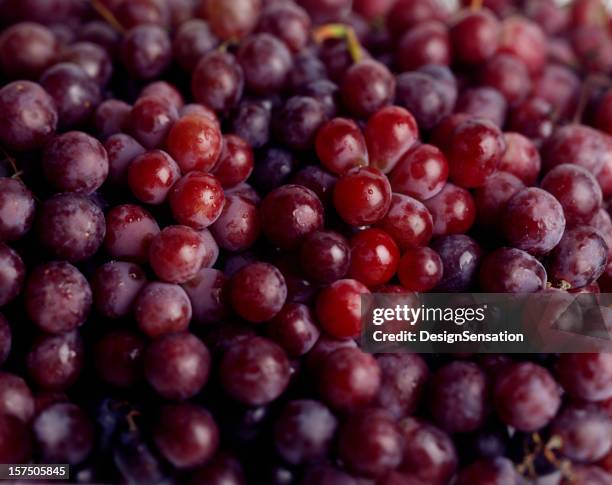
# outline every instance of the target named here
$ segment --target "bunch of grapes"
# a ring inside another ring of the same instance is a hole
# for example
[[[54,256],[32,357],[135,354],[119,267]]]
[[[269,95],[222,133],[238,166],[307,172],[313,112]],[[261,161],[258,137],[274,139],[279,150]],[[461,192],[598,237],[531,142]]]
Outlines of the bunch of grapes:
[[[563,485],[612,485],[612,354],[369,354],[360,349],[361,295],[378,292],[600,293],[612,290],[612,24],[602,0],[577,0],[563,7],[552,0],[476,0],[452,7],[439,0],[0,0],[0,463],[69,463],[73,483],[232,485],[515,485],[543,477]]]

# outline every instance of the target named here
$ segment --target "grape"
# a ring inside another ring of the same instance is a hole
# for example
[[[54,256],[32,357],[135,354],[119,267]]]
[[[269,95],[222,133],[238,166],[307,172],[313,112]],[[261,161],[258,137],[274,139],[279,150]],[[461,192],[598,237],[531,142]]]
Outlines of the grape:
[[[402,462],[399,468],[404,472],[409,473],[417,479],[427,483],[446,483],[454,473],[458,464],[457,452],[449,435],[432,425],[412,418],[408,418],[400,422],[400,427],[405,443]]]
[[[525,188],[525,184],[511,173],[500,171],[487,178],[483,185],[476,190],[474,194],[474,200],[477,211],[477,217],[480,224],[491,226],[495,226],[499,224],[501,218],[505,211],[509,200],[520,191]]]
[[[483,485],[486,483],[520,483],[520,479],[511,461],[505,458],[499,457],[500,458],[478,460],[462,470],[458,475],[457,484],[462,485],[474,484],[475,485]]]
[[[56,60],[59,48],[58,42],[54,35],[48,28],[33,22],[24,22],[15,24],[3,31],[0,37],[0,70],[10,79],[36,79]]]
[[[612,387],[610,377],[612,370],[612,359],[610,354],[602,353],[589,353],[587,354],[565,354],[560,357],[557,367],[557,372],[559,381],[563,387],[571,396],[589,401],[602,401],[612,397]]]
[[[443,367],[433,375],[429,395],[430,411],[435,422],[443,429],[449,432],[463,432],[472,431],[478,428],[484,423],[488,410],[488,386],[486,377],[481,369],[473,363],[456,361]]]
[[[177,107],[164,97],[150,95],[140,97],[133,106],[129,114],[127,121],[127,128],[130,134],[143,146],[148,149],[158,148],[164,145],[171,129],[178,117]]]
[[[309,463],[326,456],[330,449],[337,426],[337,420],[327,407],[318,401],[310,400],[296,400],[287,404],[275,424],[274,429],[275,444],[279,453],[287,463],[298,464]]]
[[[101,98],[99,87],[95,81],[89,77],[85,71],[73,63],[64,62],[54,65],[45,71],[40,79],[40,84],[53,99],[58,110],[59,126],[65,128],[81,125],[90,118]]]
[[[313,314],[307,306],[297,303],[286,303],[279,313],[270,321],[267,327],[267,332],[268,336],[282,347],[291,356],[301,356],[308,352],[315,344],[319,338],[320,332],[315,322]]]
[[[304,9],[290,2],[280,2],[265,7],[259,19],[257,30],[259,32],[266,32],[276,36],[282,40],[294,52],[299,52],[308,44],[311,25],[311,21],[309,16]]]
[[[193,68],[192,83],[192,91],[197,101],[208,106],[216,111],[227,112],[235,106],[241,97],[244,86],[244,72],[232,54],[213,51],[206,53],[200,58]]]
[[[494,387],[494,402],[497,413],[503,422],[521,431],[529,432],[536,431],[545,426],[552,420],[560,405],[560,390],[558,385],[546,369],[531,362],[515,363],[506,369],[497,377]]]
[[[598,279],[605,270],[609,248],[600,233],[596,230],[589,226],[575,226],[565,232],[559,243],[551,253],[548,265],[551,280],[556,283],[567,282],[574,288],[583,287]]]
[[[0,414],[0,460],[9,463],[24,463],[28,462],[32,453],[32,439],[28,425],[15,416],[4,414]]]
[[[349,111],[356,116],[362,118],[367,118],[382,108],[391,103],[395,94],[396,81],[390,72],[382,63],[369,59],[365,59],[349,68],[344,75],[340,89],[343,101]]]
[[[177,468],[190,468],[206,463],[214,454],[218,446],[219,438],[219,432],[213,417],[205,410],[191,403],[180,403],[165,406],[160,411],[160,415],[154,426],[153,438],[157,447],[162,455]]]
[[[458,60],[467,64],[478,64],[490,58],[497,50],[502,27],[493,14],[489,10],[483,9],[476,11],[466,11],[455,23],[450,30],[450,40],[455,50],[455,54]]]
[[[106,86],[110,79],[113,71],[112,63],[108,53],[103,47],[95,43],[89,42],[77,42],[63,49],[60,58],[63,62],[75,63],[78,66],[93,80],[101,87]]]
[[[87,197],[75,194],[67,193],[55,195],[43,203],[39,211],[38,224],[38,233],[45,247],[57,257],[72,262],[78,262],[89,258],[96,253],[102,243],[105,236],[106,227],[103,213],[99,207]]]
[[[39,336],[26,356],[26,367],[31,378],[38,387],[43,389],[60,391],[68,388],[79,378],[83,365],[83,342],[76,331],[55,335]]]
[[[0,307],[5,305],[11,301],[19,295],[23,286],[25,278],[25,266],[20,256],[15,251],[5,244],[0,241]]]
[[[511,245],[535,255],[545,254],[552,250],[560,241],[566,224],[562,206],[553,195],[538,188],[526,188],[520,191],[509,200],[502,219],[503,231],[506,238]]]
[[[292,65],[291,54],[286,45],[273,35],[266,33],[260,33],[248,37],[241,45],[237,55],[238,61],[244,72],[246,86],[255,93],[264,95],[273,93],[283,88]]]
[[[349,469],[361,475],[373,477],[379,476],[395,468],[401,461],[403,439],[393,419],[384,409],[374,409],[358,412],[350,416],[340,430],[339,443],[339,455]]]
[[[374,167],[378,168],[384,173],[390,172],[395,166],[403,154],[414,145],[418,138],[418,131],[416,122],[410,113],[398,107],[387,107],[376,112],[368,121],[365,131],[365,136],[371,163]]]
[[[35,411],[34,404],[34,398],[30,389],[22,378],[7,372],[0,372],[0,413],[3,415],[10,415],[28,423],[33,416]]]
[[[185,400],[197,394],[207,382],[210,372],[210,355],[208,349],[197,337],[189,333],[169,333],[156,338],[147,348],[144,357],[144,371],[147,381],[160,396],[172,400]]]
[[[351,248],[351,260],[348,273],[349,277],[353,278],[369,287],[379,286],[389,281],[397,271],[400,254],[398,246],[389,234],[379,229],[367,229],[354,235],[350,242]]]
[[[105,139],[118,134],[128,128],[128,120],[132,107],[128,104],[122,101],[115,99],[108,99],[100,103],[96,108],[93,118],[93,124],[99,136]],[[108,139],[105,143],[105,147],[108,152]]]
[[[193,115],[186,115],[175,123],[169,131],[167,143],[169,153],[176,161],[183,172],[189,172],[193,170],[210,171],[215,165],[221,155],[222,145],[222,139],[220,131],[217,125],[205,117]]]
[[[139,382],[142,377],[142,359],[146,345],[144,339],[139,335],[128,330],[117,330],[109,332],[98,341],[94,350],[94,362],[98,375],[105,381],[115,386],[127,388]]]
[[[371,402],[376,396],[381,385],[381,370],[379,364],[373,356],[353,347],[347,346],[336,346],[321,356],[319,366],[316,367],[318,380],[319,392],[323,400],[332,408],[345,411],[356,409]]]
[[[48,463],[67,463],[73,465],[83,462],[91,452],[94,444],[94,425],[82,409],[72,403],[58,403],[47,408],[38,415],[32,426],[35,439],[41,454],[41,459]]]
[[[16,81],[3,86],[0,90],[0,109],[4,114],[0,121],[0,142],[9,149],[20,151],[28,151],[42,147],[55,132],[58,122],[58,113],[53,100],[39,85],[28,81]]]
[[[556,417],[552,425],[552,433],[561,438],[561,453],[568,458],[581,462],[594,462],[604,457],[612,447],[612,422],[602,413],[588,409],[582,409],[578,407],[569,407]]]
[[[287,288],[284,277],[276,267],[266,263],[253,263],[245,266],[234,275],[230,283],[230,297],[232,306],[237,313],[250,322],[257,323],[269,320],[279,312],[285,303],[287,292]]]
[[[230,397],[244,404],[252,406],[266,404],[276,399],[285,389],[289,383],[290,373],[289,362],[283,349],[270,340],[260,337],[250,337],[235,343],[227,349],[222,358],[219,370],[221,383],[224,390]]]
[[[424,391],[429,372],[425,361],[419,356],[415,354],[382,354],[377,357],[382,379],[380,387],[375,400],[377,405],[384,408],[396,418],[402,418],[413,414],[417,409]]]
[[[134,77],[144,80],[154,78],[163,72],[170,64],[172,49],[170,40],[167,33],[161,27],[154,25],[138,25],[127,31],[123,38],[121,45],[121,58],[124,66]]]
[[[108,155],[103,145],[97,140],[83,132],[71,131],[55,137],[46,145],[42,162],[43,170],[48,181],[60,192],[70,192],[88,195],[97,190],[105,181],[109,172],[109,164]]]
[[[547,274],[545,268],[536,258],[521,250],[512,248],[499,248],[485,257],[480,268],[480,285],[483,291],[491,293],[526,293],[537,292],[545,288],[547,281]]]
[[[58,334],[72,330],[83,324],[89,313],[92,303],[92,291],[85,277],[73,266],[65,262],[53,262],[37,267],[29,276],[25,292],[25,301],[26,309],[31,320],[45,332]]]
[[[261,219],[263,232],[274,245],[286,249],[291,249],[297,247],[304,237],[319,229],[323,223],[323,208],[321,202],[314,192],[302,186],[296,185],[286,185],[270,192],[263,200],[260,209]]]
[[[327,121],[326,110],[324,105],[315,98],[306,96],[293,96],[287,100],[274,119],[273,124],[274,130],[278,139],[286,146],[294,150],[308,150],[315,144],[315,137],[319,128]]]
[[[443,273],[443,277],[435,289],[444,292],[460,292],[468,290],[474,285],[477,274],[477,269],[480,264],[482,255],[482,251],[478,243],[468,236],[462,235],[451,235],[438,238],[434,240],[431,247],[438,253],[442,261]]]
[[[191,304],[186,292],[180,286],[167,283],[152,282],[148,284],[140,291],[134,304],[134,314],[139,327],[147,336],[154,338],[167,333],[186,331],[192,316]]]
[[[240,0],[229,3],[222,0],[204,0],[201,7],[203,16],[209,21],[212,31],[220,38],[224,40],[237,39],[243,37],[247,34],[255,27],[261,8],[261,0]]]

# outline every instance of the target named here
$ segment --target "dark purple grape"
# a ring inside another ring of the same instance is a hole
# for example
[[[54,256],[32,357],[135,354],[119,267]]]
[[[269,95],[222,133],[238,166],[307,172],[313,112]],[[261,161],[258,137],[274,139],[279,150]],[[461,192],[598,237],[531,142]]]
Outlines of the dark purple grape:
[[[506,458],[498,457],[499,458],[485,459],[478,460],[462,470],[458,475],[456,485],[483,485],[491,483],[518,484],[522,481],[516,470],[513,463]]]
[[[455,473],[458,463],[457,451],[449,435],[432,425],[412,418],[408,418],[400,421],[400,429],[404,438],[403,460],[399,468],[402,472],[408,473],[424,483],[446,483]]]
[[[365,59],[351,66],[344,75],[340,90],[345,107],[354,115],[360,118],[367,118],[385,106],[391,104],[395,96],[396,80],[386,66],[372,59]]]
[[[152,342],[147,349],[145,355],[144,367],[146,379],[158,394],[167,399],[176,400],[183,400],[194,396],[201,390],[208,380],[210,369],[210,355],[206,346],[194,335],[188,333],[165,334]]]
[[[143,356],[146,344],[145,339],[139,335],[128,330],[116,330],[108,333],[96,342],[94,349],[94,362],[98,375],[106,382],[114,386],[128,388],[136,384],[143,378]]]
[[[598,279],[604,271],[607,263],[609,248],[599,231],[590,226],[576,226],[570,229],[566,230],[558,245],[553,250],[550,255],[550,259],[547,265],[551,279],[556,284],[567,282],[573,288],[581,288]]]
[[[15,251],[5,244],[0,241],[0,307],[5,305],[17,297],[21,292],[25,278],[25,274],[26,268],[20,256]]]
[[[190,299],[193,312],[193,321],[202,324],[211,324],[222,320],[228,315],[228,310],[226,300],[226,285],[227,279],[221,271],[210,268],[202,268],[194,278],[182,285]]]
[[[289,177],[295,169],[298,163],[291,152],[278,148],[271,147],[264,151],[257,160],[250,180],[254,187],[265,193],[282,185]]]
[[[0,120],[0,143],[9,149],[17,151],[29,151],[42,147],[45,143],[55,132],[58,122],[58,113],[53,100],[38,84],[27,81],[16,81],[3,86],[0,90],[0,112],[4,113]]]
[[[526,252],[513,248],[499,248],[485,257],[480,268],[480,285],[483,292],[496,293],[528,293],[537,292],[545,288],[547,281],[547,274],[543,265],[535,258]]]
[[[12,342],[12,333],[11,328],[6,318],[0,314],[0,367],[6,361],[11,352]]]
[[[215,458],[204,466],[199,468],[195,471],[191,481],[191,485],[201,485],[205,484],[216,485],[244,485],[246,481],[245,475],[240,461],[231,455],[224,453],[218,453]]]
[[[39,336],[26,356],[26,366],[31,379],[39,388],[52,391],[62,391],[72,386],[79,376],[83,366],[84,352],[82,340],[76,330],[58,335]]]
[[[304,399],[290,402],[283,410],[276,422],[274,428],[274,436],[276,449],[285,461],[294,465],[310,463],[326,457],[330,450],[337,426],[337,420],[327,407],[317,401]]]
[[[173,40],[173,54],[176,61],[182,69],[188,72],[192,72],[195,68],[202,56],[210,52],[218,45],[219,41],[211,31],[209,25],[204,21],[199,19],[193,18],[181,24],[176,33]]]
[[[553,434],[561,439],[561,453],[566,457],[572,460],[591,463],[602,459],[612,448],[612,421],[604,414],[597,410],[585,407],[583,408],[575,406],[566,408],[556,417],[551,426]]]
[[[26,309],[31,320],[45,332],[57,334],[73,330],[85,322],[92,304],[92,293],[89,284],[83,275],[71,264],[64,262],[51,262],[38,267],[29,275],[25,292],[25,301]]]
[[[318,328],[312,311],[305,305],[297,303],[286,303],[281,310],[267,325],[267,332],[268,336],[283,348],[291,357],[297,357],[306,354],[315,344],[319,338],[320,332]]]
[[[93,117],[93,124],[97,133],[102,139],[106,139],[112,135],[118,134],[124,131],[128,128],[128,121],[130,112],[132,108],[129,104],[123,101],[111,98],[104,101],[98,105]],[[105,142],[105,148],[107,148]]]
[[[219,369],[221,383],[226,393],[235,400],[251,406],[266,404],[276,399],[283,393],[289,382],[290,374],[289,362],[285,351],[279,346],[270,340],[259,337],[252,337],[240,341],[229,347],[224,354]]]
[[[311,21],[309,16],[305,10],[291,2],[277,2],[267,6],[263,10],[258,23],[257,31],[269,33],[278,37],[294,52],[299,52],[308,44],[311,25]]]
[[[244,72],[245,81],[248,89],[257,94],[263,95],[275,93],[284,87],[292,64],[291,54],[286,45],[277,38],[267,33],[259,33],[246,38],[241,44],[237,56],[239,62]]]
[[[132,76],[144,80],[153,78],[164,72],[171,62],[172,48],[171,43],[167,33],[161,27],[154,25],[139,25],[128,30],[123,38],[121,46],[121,58],[124,66]]]
[[[494,388],[494,404],[498,415],[503,422],[521,431],[530,432],[536,431],[545,426],[550,422],[557,412],[561,403],[560,399],[560,388],[548,371],[544,368],[531,362],[516,363],[503,370],[496,380]]]
[[[535,255],[545,254],[552,250],[561,239],[566,223],[562,206],[554,196],[539,188],[532,187],[521,190],[509,201],[502,219],[504,235],[511,245]]]
[[[197,101],[219,112],[228,113],[238,102],[242,96],[244,85],[244,76],[242,68],[233,55],[225,52],[213,51],[206,54],[200,58],[193,71],[191,82],[192,93]]]
[[[0,179],[0,241],[10,241],[19,239],[25,235],[30,229],[33,223],[35,210],[35,201],[33,195],[27,187],[18,179],[5,177]]]
[[[107,151],[109,168],[107,181],[112,185],[118,187],[127,187],[128,168],[132,160],[146,152],[145,148],[133,138],[129,135],[122,133],[117,133],[108,137],[104,143],[104,147]]]
[[[476,118],[486,119],[494,123],[498,127],[503,127],[505,123],[507,107],[507,102],[501,93],[497,90],[491,87],[479,87],[466,90],[458,97],[455,109],[455,113],[464,113]]]
[[[34,398],[30,389],[24,380],[19,376],[6,372],[0,372],[0,414],[7,415],[11,415],[25,422],[29,422],[33,416],[35,411],[35,405]]]
[[[271,117],[270,109],[260,102],[246,101],[242,101],[239,105],[231,121],[231,131],[249,143],[255,149],[263,147],[269,140]]]
[[[314,140],[318,130],[327,119],[325,107],[319,101],[314,98],[306,96],[295,96],[288,99],[284,105],[274,118],[274,129],[279,141],[289,148],[295,150],[307,150],[313,148]]]
[[[454,83],[454,79],[450,82],[445,82],[422,70],[404,73],[397,77],[397,93],[396,100],[398,104],[406,108],[415,118],[418,124],[422,129],[429,130],[439,123],[443,118],[452,112],[457,95],[457,88]]]
[[[187,330],[192,314],[191,303],[185,291],[181,286],[173,284],[157,282],[151,282],[140,291],[134,303],[134,312],[136,321],[141,331],[148,336],[154,338],[163,335]]]
[[[436,291],[449,292],[459,292],[469,290],[473,285],[477,276],[477,272],[482,255],[482,251],[478,243],[468,236],[462,235],[449,235],[434,240],[431,246],[440,256],[442,260],[444,271],[442,279],[436,287]]]
[[[90,42],[76,42],[63,49],[60,58],[62,61],[76,64],[92,79],[101,87],[104,87],[109,81],[113,72],[113,66],[109,55],[103,46]]]
[[[18,418],[14,416],[5,414],[0,414],[0,461],[7,463],[27,463],[30,459],[32,452],[32,441],[31,430],[29,426]]]
[[[390,412],[396,418],[402,418],[413,414],[419,405],[429,374],[427,366],[421,357],[415,354],[381,354],[377,359],[381,372],[382,379],[379,391],[375,399],[376,404]]]
[[[489,410],[488,395],[489,391],[486,375],[477,365],[469,362],[456,361],[446,365],[435,373],[432,377],[429,397],[430,411],[435,422],[443,429],[449,432],[465,432],[472,431],[483,425]]]
[[[40,239],[44,246],[57,257],[72,262],[77,262],[87,259],[96,253],[101,245],[105,235],[106,227],[103,213],[99,207],[89,199],[80,195],[67,193],[56,195],[44,202],[41,207],[38,220],[38,231]]]
[[[126,317],[130,314],[133,308],[136,297],[146,283],[146,278],[144,273],[138,265],[127,262],[112,261],[99,267],[96,271],[91,281],[91,286],[93,297],[93,302],[96,310],[106,317],[113,319]]]
[[[352,414],[341,427],[339,438],[339,454],[348,469],[360,475],[371,477],[377,477],[397,467],[402,459],[403,438],[392,416],[383,409],[373,408]]]
[[[92,422],[85,412],[75,404],[69,403],[59,403],[51,406],[40,413],[35,420],[32,427],[36,442],[41,455],[41,460],[46,463],[65,463],[76,465],[84,461],[93,449],[95,429]]]
[[[42,73],[47,68],[56,60],[59,48],[58,42],[52,31],[42,25],[32,22],[24,22],[15,24],[4,30],[0,36],[0,69],[8,79],[37,79]]]
[[[67,62],[62,62],[51,67],[44,72],[40,80],[41,85],[53,99],[57,108],[59,119],[59,126],[64,129],[76,126],[82,125],[90,118],[101,99],[100,89],[95,80],[91,79],[85,71],[75,64]]]
[[[216,452],[219,442],[219,431],[213,418],[205,409],[190,403],[180,403],[165,406],[161,409],[153,430],[153,439],[160,453],[173,465],[178,468],[192,468],[206,463]]]
[[[563,354],[559,359],[557,366],[557,373],[559,381],[567,393],[573,397],[588,401],[601,401],[612,398],[612,354],[608,353],[584,353],[582,354]]]
[[[92,193],[102,185],[109,173],[109,164],[107,152],[102,144],[94,138],[82,132],[72,131],[55,137],[46,145],[42,161],[45,176],[52,186],[60,192],[71,192],[88,195]]]

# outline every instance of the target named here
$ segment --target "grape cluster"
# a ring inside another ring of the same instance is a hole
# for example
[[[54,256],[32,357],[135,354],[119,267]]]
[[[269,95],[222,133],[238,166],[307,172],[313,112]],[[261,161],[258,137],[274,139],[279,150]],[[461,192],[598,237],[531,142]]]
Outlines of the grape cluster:
[[[361,294],[418,292],[593,293],[612,291],[612,22],[601,0],[576,0],[562,7],[553,0],[475,0],[453,7],[437,0],[0,0],[0,463],[67,463],[76,483],[232,485],[511,485],[549,475],[561,485],[612,485],[612,353],[550,355],[366,353],[359,348]]]

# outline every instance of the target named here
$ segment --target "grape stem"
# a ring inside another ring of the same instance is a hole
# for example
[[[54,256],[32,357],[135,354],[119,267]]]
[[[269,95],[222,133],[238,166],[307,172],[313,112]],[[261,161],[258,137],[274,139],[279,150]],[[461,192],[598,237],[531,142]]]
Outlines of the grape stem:
[[[477,11],[481,10],[483,2],[483,0],[472,0],[470,6],[471,10],[476,11]]]
[[[110,10],[98,0],[91,0],[91,4],[94,9],[107,23],[120,32],[124,34],[125,30],[123,27]]]
[[[316,43],[320,44],[329,39],[344,39],[346,42],[347,48],[352,59],[356,63],[360,62],[363,58],[363,50],[353,28],[345,24],[336,23],[332,24],[327,24],[317,28],[313,32],[313,37]]]

